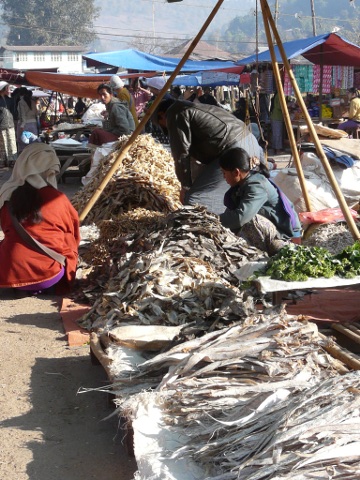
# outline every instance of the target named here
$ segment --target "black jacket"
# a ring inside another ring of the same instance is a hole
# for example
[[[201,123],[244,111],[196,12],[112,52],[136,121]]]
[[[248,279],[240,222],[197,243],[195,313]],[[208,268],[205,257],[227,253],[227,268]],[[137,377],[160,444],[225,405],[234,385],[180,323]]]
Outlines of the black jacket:
[[[231,113],[220,107],[184,101],[176,101],[167,111],[166,115],[171,151],[175,161],[175,168],[177,176],[182,185],[186,185],[190,167],[190,157],[194,158],[202,164],[208,164],[220,157],[223,152],[236,142],[244,138],[246,128],[244,122],[238,119]],[[256,147],[260,148],[255,138]],[[251,155],[255,153],[247,152]]]

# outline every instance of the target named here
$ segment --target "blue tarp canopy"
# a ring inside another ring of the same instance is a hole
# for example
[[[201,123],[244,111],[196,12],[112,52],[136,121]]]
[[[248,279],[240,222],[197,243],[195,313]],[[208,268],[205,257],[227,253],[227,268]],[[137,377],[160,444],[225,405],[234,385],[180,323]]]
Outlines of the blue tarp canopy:
[[[360,47],[354,44],[334,33],[330,33],[308,38],[282,43],[288,60],[301,55],[309,61],[315,64],[343,66],[349,66],[360,67]],[[240,60],[235,64],[242,65],[266,62],[271,62],[271,58],[269,49],[257,55],[253,55]],[[277,63],[283,63],[278,47],[274,47]]]
[[[189,75],[180,75],[175,78],[173,82],[173,85],[184,86],[188,87],[189,86],[202,86],[201,82],[202,78],[201,79],[201,74],[197,73],[199,74]]]
[[[86,62],[88,67],[95,66],[112,66],[129,70],[136,70],[142,72],[148,71],[161,72],[172,72],[177,66],[181,59],[168,57],[163,57],[146,53],[133,49],[126,49],[126,50],[98,53],[83,55],[83,58]],[[203,61],[187,60],[181,70],[183,72],[197,72],[203,70],[217,70],[236,67],[235,63],[230,61]]]
[[[237,74],[221,72],[216,72],[209,71],[205,72],[198,72],[192,75],[179,75],[173,80],[173,85],[190,86],[206,86],[210,87],[223,86],[239,85],[240,80],[240,76]]]

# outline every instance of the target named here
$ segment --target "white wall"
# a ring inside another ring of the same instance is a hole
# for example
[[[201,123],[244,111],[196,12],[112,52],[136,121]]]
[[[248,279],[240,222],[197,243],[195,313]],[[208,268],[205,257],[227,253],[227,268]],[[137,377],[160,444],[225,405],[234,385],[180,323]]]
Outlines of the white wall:
[[[22,70],[27,69],[58,68],[58,71],[64,73],[82,73],[83,68],[82,56],[80,52],[65,52],[67,51],[59,52],[22,52],[4,51],[4,68],[10,68]]]

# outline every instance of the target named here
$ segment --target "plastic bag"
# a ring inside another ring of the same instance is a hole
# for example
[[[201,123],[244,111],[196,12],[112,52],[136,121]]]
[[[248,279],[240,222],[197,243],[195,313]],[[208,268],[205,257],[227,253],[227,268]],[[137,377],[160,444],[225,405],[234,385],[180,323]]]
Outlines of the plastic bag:
[[[23,131],[21,135],[21,141],[25,144],[27,145],[35,141],[40,141],[38,137],[36,135],[29,131]]]
[[[300,212],[299,217],[302,224],[321,223],[335,223],[341,221],[345,221],[345,218],[340,208],[329,208],[321,210],[315,212]],[[357,218],[358,212],[352,209],[348,209],[354,219]]]

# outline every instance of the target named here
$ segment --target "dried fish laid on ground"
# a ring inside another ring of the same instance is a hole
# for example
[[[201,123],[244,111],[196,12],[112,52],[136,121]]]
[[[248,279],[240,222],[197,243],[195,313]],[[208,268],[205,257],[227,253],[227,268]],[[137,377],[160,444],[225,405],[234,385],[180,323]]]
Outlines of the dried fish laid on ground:
[[[312,224],[309,229],[302,242],[303,245],[311,247],[314,246],[326,248],[333,254],[338,254],[346,247],[352,245],[354,241],[353,237],[349,230],[348,226],[344,223],[336,223],[334,224]],[[359,229],[360,224],[356,225]]]
[[[136,351],[133,355],[138,355],[136,362],[122,369],[116,362],[116,344],[109,344],[108,353],[114,361],[113,368],[113,383],[108,387],[117,397],[117,404],[121,409],[122,414],[131,408],[132,400],[129,396],[149,388],[149,383],[156,391],[164,391],[163,403],[165,411],[164,415],[168,423],[186,426],[193,421],[202,421],[203,417],[222,408],[236,404],[260,393],[272,392],[280,388],[295,389],[302,389],[341,371],[346,371],[340,363],[325,352],[315,324],[300,322],[294,316],[288,316],[284,310],[273,307],[266,315],[254,313],[244,318],[238,317],[238,322],[233,326],[212,331],[186,341],[181,341],[181,332],[177,340],[177,345],[156,355],[145,352]],[[123,345],[118,350],[122,362],[124,352]]]
[[[197,319],[203,321],[208,317],[214,319],[214,313],[224,310],[232,314],[231,306],[242,302],[242,298],[236,288],[226,282],[218,276],[208,263],[193,257],[186,258],[165,253],[159,256],[155,253],[146,254],[133,254],[117,275],[109,279],[105,290],[90,310],[79,323],[85,328],[92,329],[109,329],[121,323],[152,325],[175,325],[184,324]]]
[[[263,480],[267,479],[280,480],[302,480],[320,478],[342,479],[359,478],[360,470],[360,372],[350,372],[344,375],[336,375],[301,390],[282,388],[267,394],[261,393],[224,409],[219,408],[217,413],[204,416],[196,428],[187,428],[186,433],[190,438],[190,442],[172,455],[172,458],[192,458],[210,472],[205,478],[209,480]]]
[[[128,241],[116,246],[116,256],[108,260],[108,275],[100,297],[96,299],[92,308],[81,320],[81,325],[85,328],[109,328],[121,322],[145,324],[165,324],[174,325],[187,323],[196,319],[204,319],[215,314],[226,307],[230,314],[232,308],[242,312],[242,295],[237,288],[238,281],[233,274],[238,267],[246,262],[260,258],[263,254],[223,227],[216,215],[210,214],[202,207],[186,207],[169,215],[166,220],[162,229],[158,228],[150,233],[141,234]]]
[[[107,220],[125,212],[139,207],[157,211],[169,212],[174,210],[180,206],[179,199],[180,185],[176,177],[174,167],[174,161],[170,153],[159,143],[155,141],[151,135],[139,135],[134,142],[120,164],[116,172],[110,180],[99,198],[85,219],[85,223],[97,223],[103,220]],[[124,136],[119,141],[117,149],[101,160],[91,181],[73,196],[72,203],[79,212],[83,210],[101,183],[106,174],[112,166],[120,153],[121,148],[126,144],[128,137]]]

